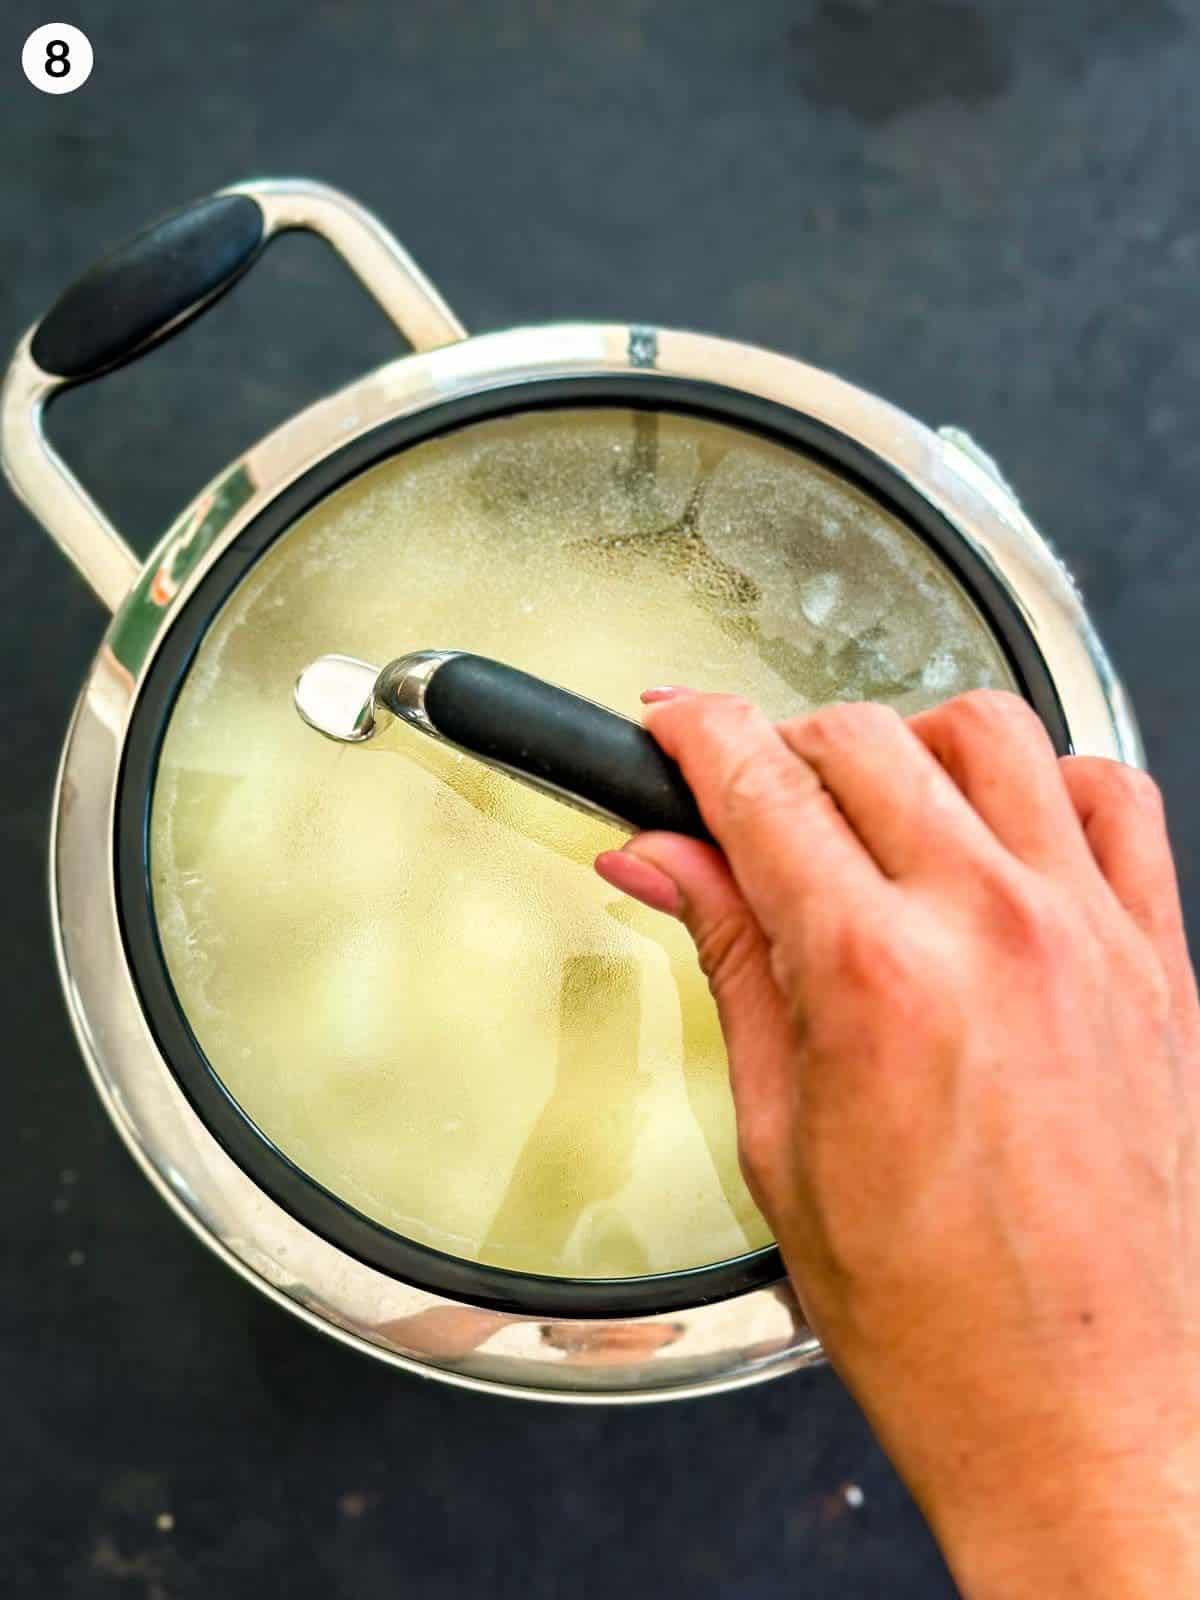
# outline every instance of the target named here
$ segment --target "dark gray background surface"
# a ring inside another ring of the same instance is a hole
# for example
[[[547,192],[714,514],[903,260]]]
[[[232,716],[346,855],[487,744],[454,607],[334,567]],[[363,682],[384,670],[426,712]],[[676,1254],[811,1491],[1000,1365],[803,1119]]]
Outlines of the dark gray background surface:
[[[1200,913],[1200,750],[1191,703],[1198,681],[1200,400],[1200,16],[1189,0],[803,0],[651,0],[285,4],[278,0],[53,7],[10,2],[0,23],[0,335],[7,346],[91,257],[166,208],[255,172],[312,174],[353,191],[399,232],[472,330],[573,316],[659,321],[763,343],[841,372],[932,422],[959,421],[994,451],[1075,570],[1132,691],[1171,811],[1192,926]],[[72,700],[104,626],[100,609],[23,511],[0,497],[0,766],[5,924],[0,999],[9,1047],[0,1085],[0,1439],[0,1589],[11,1596],[365,1600],[386,1596],[938,1597],[954,1593],[919,1518],[836,1381],[827,1373],[687,1406],[581,1413],[471,1397],[386,1371],[321,1340],[257,1297],[200,1248],[139,1177],[94,1100],[68,1029],[53,969],[43,889],[52,774]],[[62,403],[51,431],[98,499],[142,549],[211,473],[279,419],[393,352],[392,335],[314,240],[289,240],[180,343]],[[19,46],[33,25],[65,15],[91,34],[96,70],[75,96],[39,96],[19,75]]]

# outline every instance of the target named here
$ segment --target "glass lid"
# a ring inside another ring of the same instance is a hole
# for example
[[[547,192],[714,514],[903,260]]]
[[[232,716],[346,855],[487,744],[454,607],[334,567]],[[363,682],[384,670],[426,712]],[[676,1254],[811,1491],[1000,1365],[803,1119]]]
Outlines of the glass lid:
[[[163,740],[151,808],[150,874],[160,942],[177,998],[215,1074],[264,1136],[319,1185],[392,1232],[473,1263],[565,1278],[635,1278],[728,1261],[771,1243],[740,1174],[723,1042],[707,987],[682,928],[618,895],[591,872],[592,858],[621,837],[613,830],[396,724],[364,746],[335,746],[302,725],[291,704],[300,668],[329,651],[382,663],[409,650],[460,649],[498,658],[633,716],[643,687],[670,682],[745,694],[779,718],[837,699],[878,699],[910,713],[974,686],[1015,687],[1004,653],[957,579],[904,522],[857,486],[801,452],[724,423],[682,413],[601,407],[534,410],[477,422],[410,447],[331,492],[268,548],[210,623],[179,692]]]

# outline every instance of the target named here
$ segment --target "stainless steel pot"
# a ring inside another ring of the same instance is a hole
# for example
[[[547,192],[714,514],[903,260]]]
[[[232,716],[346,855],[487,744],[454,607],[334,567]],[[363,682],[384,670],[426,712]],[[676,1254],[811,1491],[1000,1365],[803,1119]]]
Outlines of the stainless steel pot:
[[[278,534],[332,487],[415,440],[464,421],[546,402],[627,402],[704,413],[799,444],[867,486],[934,546],[983,611],[1058,747],[1141,763],[1137,726],[1073,584],[990,460],[958,430],[933,431],[852,385],[790,359],[718,339],[638,325],[566,324],[469,337],[409,256],[372,217],[339,192],[304,181],[259,181],[233,187],[156,225],[82,278],[17,346],[2,394],[2,457],[10,482],[113,614],[70,726],[56,792],[51,854],[53,923],[60,974],[79,1043],[107,1112],[148,1177],[191,1228],[251,1284],[315,1326],[374,1357],[468,1387],[557,1400],[649,1400],[712,1392],[762,1380],[821,1360],[771,1250],[713,1268],[614,1283],[532,1279],[475,1268],[395,1238],[272,1159],[173,1022],[145,884],[146,815],[158,737],[174,688],[218,603]],[[187,507],[143,566],[42,436],[41,411],[58,389],[97,377],[170,335],[234,282],[273,236],[293,228],[318,232],[339,252],[414,349],[305,411],[237,459]]]

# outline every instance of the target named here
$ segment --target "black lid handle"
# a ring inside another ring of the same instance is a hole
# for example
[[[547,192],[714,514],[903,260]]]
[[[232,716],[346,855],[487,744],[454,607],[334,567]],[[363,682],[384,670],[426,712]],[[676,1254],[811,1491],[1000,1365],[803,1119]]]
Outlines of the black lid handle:
[[[635,830],[664,830],[709,839],[692,794],[678,768],[643,727],[628,718],[516,668],[475,654],[451,654],[429,675],[424,692],[424,711],[434,731],[463,749],[569,800],[575,800]]]
[[[303,721],[332,740],[354,744],[369,740],[393,717],[563,801],[635,831],[666,830],[706,840],[711,838],[679,768],[636,721],[516,668],[471,653],[425,650],[397,658],[381,669],[347,655],[322,655],[303,670],[295,684],[294,704]]]

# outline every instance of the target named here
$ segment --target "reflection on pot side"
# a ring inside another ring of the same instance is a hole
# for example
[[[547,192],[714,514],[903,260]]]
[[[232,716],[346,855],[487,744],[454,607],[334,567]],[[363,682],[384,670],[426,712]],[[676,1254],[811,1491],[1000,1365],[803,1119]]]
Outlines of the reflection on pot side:
[[[598,409],[535,412],[483,422],[417,446],[351,481],[303,516],[251,571],[210,627],[181,690],[163,746],[151,820],[151,874],[167,966],[198,1039],[229,1091],[285,1153],[346,1202],[396,1231],[470,1259],[527,1271],[589,1277],[668,1271],[725,1259],[768,1241],[739,1173],[723,1046],[713,1006],[682,928],[624,903],[591,872],[592,857],[620,837],[611,829],[397,725],[361,748],[331,746],[302,725],[291,706],[299,668],[330,649],[381,662],[412,648],[435,646],[494,656],[634,716],[642,687],[667,680],[745,693],[779,717],[835,697],[875,696],[910,712],[973,685],[1011,683],[1003,658],[966,596],[913,534],[856,488],[786,448],[699,418]]]
[[[630,1176],[640,1089],[648,1086],[639,1062],[640,996],[639,969],[634,962],[603,955],[569,955],[563,963],[555,1077],[552,1089],[514,1165],[510,1181],[483,1244],[483,1256],[506,1254],[523,1240],[539,1233],[548,1251],[561,1257],[587,1206],[589,1236],[585,1248],[597,1271],[636,1275],[650,1271],[635,1234],[617,1209],[606,1204],[624,1188]]]
[[[682,948],[677,939],[664,940],[665,919],[637,903],[623,898],[605,907],[611,918],[660,946],[669,964],[679,1006],[682,1059],[689,1067],[683,1078],[690,1110],[712,1159],[714,1175],[721,1186],[730,1214],[744,1235],[746,1250],[754,1248],[761,1242],[760,1218],[738,1170],[725,1161],[729,1133],[724,1098],[727,1081],[727,1066],[718,1019],[705,978],[690,946]]]

